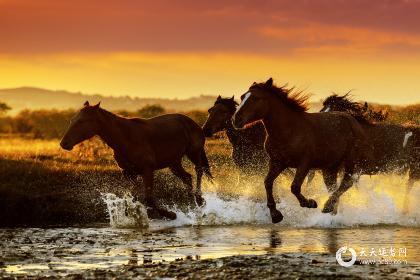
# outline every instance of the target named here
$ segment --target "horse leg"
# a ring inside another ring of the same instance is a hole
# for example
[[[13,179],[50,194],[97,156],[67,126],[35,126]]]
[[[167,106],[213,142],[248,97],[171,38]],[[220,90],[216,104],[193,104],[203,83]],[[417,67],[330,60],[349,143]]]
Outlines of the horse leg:
[[[170,167],[170,169],[174,175],[181,179],[181,180],[188,188],[188,190],[192,196],[193,194],[193,190],[192,177],[183,167],[181,162],[178,162]]]
[[[274,181],[278,176],[278,175],[286,168],[282,166],[271,161],[270,160],[269,166],[269,170],[265,178],[264,182],[266,191],[267,199],[267,205],[270,211],[271,218],[273,223],[277,223],[281,221],[282,221],[283,217],[282,213],[276,209],[276,204],[274,199],[272,190]]]
[[[137,174],[127,169],[123,169],[122,172],[123,178],[128,181],[131,185],[135,187],[133,191],[134,192],[133,195],[136,200],[139,200],[139,192],[137,186]]]
[[[143,181],[145,186],[145,193],[146,205],[152,208],[152,210],[155,210],[162,216],[172,220],[176,219],[176,214],[173,212],[158,207],[153,196],[153,170],[145,170],[142,174]]]
[[[203,167],[201,166],[195,166],[196,176],[197,176],[196,189],[196,201],[198,206],[202,206],[204,204],[204,200],[202,196],[201,185],[203,173]]]
[[[308,172],[307,177],[307,182],[306,184],[307,188],[310,188],[313,180],[315,176],[315,170],[312,169]]]
[[[202,153],[206,153],[205,152],[203,148],[201,149],[195,150],[191,152],[187,153],[187,156],[192,162],[195,166],[196,176],[197,176],[196,187],[195,199],[198,206],[202,206],[204,204],[204,200],[202,196],[201,185],[204,167],[203,164],[203,160]]]
[[[409,207],[410,193],[412,189],[415,182],[420,179],[420,166],[416,165],[414,166],[410,166],[409,175],[409,179],[407,185],[406,191],[404,199],[403,210],[403,214],[408,214],[409,210]]]
[[[409,210],[410,194],[411,191],[413,187],[415,180],[413,178],[409,178],[407,185],[407,186],[404,198],[403,209],[403,214],[408,214]]]
[[[334,211],[337,207],[338,202],[341,195],[349,189],[353,184],[353,174],[354,168],[353,166],[351,167],[346,167],[344,172],[344,176],[339,188],[334,191],[326,202],[322,211],[324,213],[330,213]]]
[[[324,182],[329,193],[330,193],[334,192],[337,188],[337,179],[338,171],[336,170],[322,170],[323,178]]]
[[[291,186],[291,192],[295,195],[299,202],[301,207],[313,208],[317,208],[317,204],[315,200],[311,199],[307,199],[306,197],[301,194],[301,186],[309,170],[306,166],[302,166],[297,168],[296,173]]]

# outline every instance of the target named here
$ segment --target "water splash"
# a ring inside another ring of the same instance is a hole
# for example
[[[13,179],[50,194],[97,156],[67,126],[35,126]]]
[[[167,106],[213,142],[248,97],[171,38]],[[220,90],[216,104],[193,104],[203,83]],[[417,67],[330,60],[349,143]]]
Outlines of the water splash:
[[[118,228],[149,228],[149,220],[147,215],[147,211],[144,205],[137,201],[134,201],[134,198],[130,195],[125,195],[124,197],[120,198],[114,194],[107,193],[101,194],[102,198],[106,205],[110,221],[110,226]]]
[[[416,207],[420,193],[420,188],[414,188],[411,194],[410,209],[409,214],[403,214],[402,208],[405,189],[405,179],[398,176],[377,176],[370,178],[364,175],[357,185],[342,196],[337,215],[323,214],[321,210],[329,195],[320,179],[316,180],[315,185],[306,196],[313,198],[318,202],[318,209],[309,209],[300,207],[298,201],[289,189],[290,182],[282,181],[276,185],[277,192],[278,208],[284,215],[284,220],[278,225],[293,227],[320,227],[327,228],[372,225],[398,225],[420,227],[420,209]],[[152,229],[193,225],[222,225],[245,224],[270,224],[271,220],[264,196],[255,196],[249,190],[264,187],[253,182],[250,186],[243,184],[236,198],[226,199],[222,189],[219,185],[218,191],[208,191],[203,194],[206,204],[201,208],[194,207],[185,212],[175,208],[169,209],[177,214],[177,219],[173,221],[151,221],[150,225]],[[133,197],[118,198],[114,195],[106,194],[104,200],[107,204],[112,226],[136,226],[147,221],[144,206],[137,202],[133,202]],[[136,207],[141,207],[140,213]]]

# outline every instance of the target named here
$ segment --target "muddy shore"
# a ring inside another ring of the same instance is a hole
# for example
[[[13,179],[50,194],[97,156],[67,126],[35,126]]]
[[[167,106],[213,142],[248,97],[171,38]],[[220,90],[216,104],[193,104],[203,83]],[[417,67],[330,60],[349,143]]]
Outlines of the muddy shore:
[[[70,279],[158,279],[163,278],[186,279],[308,279],[335,279],[339,278],[346,279],[420,279],[420,265],[416,264],[384,265],[368,265],[356,264],[349,268],[339,266],[331,254],[307,254],[295,253],[293,254],[286,254],[246,255],[204,260],[190,258],[177,260],[172,262],[148,263],[140,265],[132,264],[123,266],[117,270],[88,270],[82,273],[67,275],[63,278]],[[44,277],[42,279],[55,279],[59,276]]]

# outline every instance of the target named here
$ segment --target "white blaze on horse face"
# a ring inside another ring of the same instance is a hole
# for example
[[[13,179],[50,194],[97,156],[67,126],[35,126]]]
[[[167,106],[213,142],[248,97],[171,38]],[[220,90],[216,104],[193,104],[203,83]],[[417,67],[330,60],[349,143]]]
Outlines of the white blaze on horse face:
[[[245,95],[244,98],[240,104],[237,108],[235,114],[243,107],[245,103],[248,99],[250,97],[251,93],[249,90]]]
[[[325,112],[329,112],[331,108],[329,107],[331,106],[327,106],[327,108],[323,111]]]
[[[404,137],[403,146],[404,147],[406,146],[409,138],[413,135],[412,131],[410,131],[406,133]]]

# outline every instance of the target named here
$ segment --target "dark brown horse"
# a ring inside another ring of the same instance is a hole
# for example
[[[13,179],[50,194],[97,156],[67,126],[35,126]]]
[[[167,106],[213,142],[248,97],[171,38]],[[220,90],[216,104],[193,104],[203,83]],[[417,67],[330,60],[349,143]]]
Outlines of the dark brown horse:
[[[209,166],[204,147],[205,139],[201,128],[192,120],[186,116],[179,114],[171,114],[163,115],[149,119],[129,118],[120,117],[101,108],[98,104],[91,107],[87,101],[84,106],[72,120],[69,127],[60,144],[63,149],[70,150],[77,144],[97,135],[114,151],[114,157],[126,178],[135,179],[137,175],[141,175],[145,186],[145,194],[146,204],[156,210],[162,215],[172,219],[176,218],[176,214],[160,208],[156,205],[153,194],[153,174],[155,170],[162,169],[167,167],[188,186],[192,195],[193,193],[192,176],[182,167],[182,159],[185,154],[194,164],[197,176],[197,188],[195,196],[197,202],[200,206],[203,202],[201,194],[201,181],[203,172],[211,177]]]
[[[373,118],[367,119],[373,114],[366,114],[365,106],[353,101],[346,95],[340,96],[336,95],[332,95],[323,102],[323,107],[321,111],[325,112],[332,111],[341,111],[350,113],[358,120],[374,149],[372,161],[368,161],[363,165],[356,166],[356,173],[371,175],[379,173],[386,173],[395,172],[402,173],[409,172],[409,178],[407,186],[407,196],[416,181],[420,179],[420,128],[413,126],[406,126],[388,123],[373,123],[369,120],[381,119],[383,118]],[[376,112],[376,116],[384,114]]]
[[[209,114],[207,119],[203,127],[203,130],[206,137],[212,137],[213,134],[225,130],[228,138],[232,146],[232,158],[235,164],[242,174],[247,175],[259,175],[267,170],[269,159],[264,147],[264,143],[266,138],[266,133],[264,125],[261,121],[258,121],[248,125],[244,128],[239,130],[234,128],[232,122],[232,118],[239,104],[234,99],[234,97],[228,98],[223,98],[219,95],[216,100],[214,106],[208,110]],[[293,177],[295,173],[291,170],[286,168],[285,172],[288,177]],[[315,176],[311,176],[308,180],[308,186],[314,177]]]
[[[388,112],[383,110],[375,110],[369,106],[366,101],[363,106],[361,103],[352,101],[351,96],[349,91],[348,93],[341,96],[336,94],[333,94],[325,99],[323,103],[323,107],[320,112],[338,111],[341,112],[346,112],[350,114],[357,119],[366,120],[366,119],[370,121],[379,122],[386,120],[388,116]]]
[[[247,175],[259,174],[264,168],[268,167],[268,156],[264,149],[264,143],[266,136],[265,128],[262,122],[257,122],[248,126],[244,129],[238,130],[233,127],[231,119],[236,110],[238,104],[234,101],[234,97],[230,98],[223,98],[219,95],[213,107],[208,110],[209,114],[207,119],[203,127],[203,130],[206,137],[210,137],[217,132],[225,130],[228,138],[232,146],[232,158],[235,164],[241,172]]]
[[[302,207],[317,208],[317,203],[312,199],[308,199],[301,194],[301,185],[310,169],[322,169],[325,174],[332,174],[344,165],[344,177],[339,187],[332,194],[325,204],[322,212],[329,213],[333,211],[340,196],[353,185],[352,178],[355,164],[369,156],[371,151],[362,128],[354,118],[347,114],[341,113],[328,114],[320,113],[306,113],[307,108],[305,104],[308,97],[299,93],[294,94],[284,87],[277,87],[273,85],[273,81],[271,78],[264,83],[254,83],[245,94],[241,96],[241,102],[233,118],[234,127],[242,128],[245,124],[259,120],[263,120],[267,133],[267,138],[265,144],[265,148],[270,158],[269,170],[265,180],[265,185],[267,196],[267,205],[270,210],[273,223],[279,222],[284,218],[281,212],[277,210],[272,191],[274,181],[282,171],[288,167],[298,168],[291,186],[291,190],[298,200]]]

